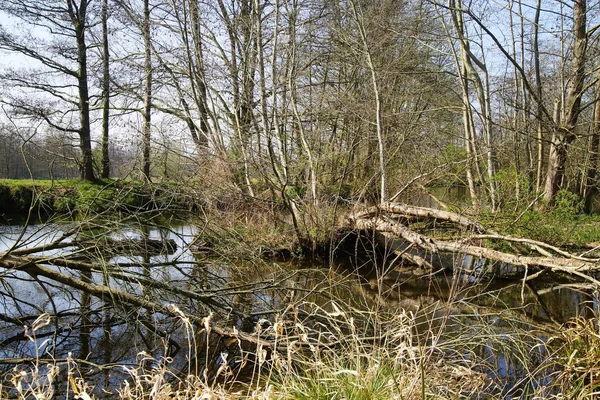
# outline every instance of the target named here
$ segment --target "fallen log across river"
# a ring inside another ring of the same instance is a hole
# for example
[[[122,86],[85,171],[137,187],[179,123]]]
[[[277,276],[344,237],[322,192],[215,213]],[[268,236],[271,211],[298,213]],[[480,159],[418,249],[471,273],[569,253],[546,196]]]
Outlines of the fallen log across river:
[[[373,231],[393,240],[401,240],[424,251],[429,256],[444,253],[462,254],[517,266],[543,268],[536,273],[525,278],[532,279],[547,270],[570,275],[590,282],[600,287],[600,281],[593,275],[600,270],[600,259],[577,255],[547,243],[529,239],[502,235],[484,228],[482,224],[467,217],[447,211],[406,205],[397,203],[386,203],[351,213],[347,219],[351,229]],[[438,224],[447,223],[455,226],[460,233],[455,240],[440,240],[422,233],[418,229],[412,227],[416,221],[421,222],[425,221]],[[404,249],[395,251],[408,262],[433,271],[433,265],[424,257],[409,252]],[[513,254],[480,244],[484,242],[504,242],[512,246]]]

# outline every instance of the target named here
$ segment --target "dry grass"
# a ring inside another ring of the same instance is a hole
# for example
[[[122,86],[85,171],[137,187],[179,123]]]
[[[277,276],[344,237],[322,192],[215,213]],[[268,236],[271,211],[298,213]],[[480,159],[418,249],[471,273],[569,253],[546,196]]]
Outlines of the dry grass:
[[[579,317],[573,320],[563,326],[559,334],[550,341],[550,346],[555,350],[553,358],[557,366],[556,381],[565,397],[571,399],[596,399],[600,394],[600,331],[598,317],[588,319]]]
[[[273,344],[272,352],[260,347],[254,348],[252,360],[246,357],[243,362],[251,363],[252,374],[241,377],[226,363],[222,363],[218,371],[204,371],[199,375],[173,370],[170,358],[156,358],[143,352],[138,355],[138,365],[131,367],[116,367],[128,375],[107,398],[134,400],[235,399],[442,399],[469,398],[503,398],[503,391],[486,371],[491,367],[474,349],[483,339],[488,344],[506,342],[507,335],[483,330],[477,335],[466,329],[445,341],[440,339],[438,321],[423,321],[423,316],[404,312],[386,316],[373,312],[350,309],[337,301],[324,304],[306,303],[291,305],[271,322],[257,326],[256,336],[267,340]],[[69,398],[90,399],[102,398],[84,378],[78,363],[70,359],[46,363],[40,361],[31,367],[15,371],[11,380],[12,388],[4,387],[4,393],[20,400]],[[182,312],[181,319],[188,332],[191,347],[197,346],[196,337],[211,328],[208,324],[197,333]],[[522,345],[521,352],[527,354],[528,340],[515,340],[515,345]],[[66,374],[68,378],[66,384],[58,379]],[[35,342],[35,335],[28,338]]]

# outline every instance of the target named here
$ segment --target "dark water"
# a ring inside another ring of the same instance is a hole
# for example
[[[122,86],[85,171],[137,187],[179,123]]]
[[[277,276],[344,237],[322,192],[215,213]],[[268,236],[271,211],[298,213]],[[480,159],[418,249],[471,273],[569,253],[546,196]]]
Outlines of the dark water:
[[[134,307],[117,299],[89,296],[46,278],[34,277],[16,269],[0,269],[0,355],[5,373],[9,373],[15,364],[9,361],[25,358],[67,360],[69,355],[89,361],[77,364],[77,373],[86,374],[98,389],[114,387],[130,377],[131,373],[121,367],[103,370],[97,365],[117,364],[133,368],[155,368],[167,357],[172,357],[171,367],[185,374],[197,371],[195,333],[201,328],[187,324],[185,315],[205,316],[211,313],[223,325],[250,332],[262,320],[268,320],[293,300],[298,304],[309,302],[329,308],[333,297],[357,307],[367,307],[386,313],[408,312],[415,316],[415,327],[424,343],[432,344],[434,339],[451,344],[454,337],[468,335],[479,344],[472,351],[490,362],[489,375],[504,381],[507,388],[515,384],[526,371],[511,358],[511,347],[501,348],[486,341],[492,331],[497,336],[523,330],[539,329],[542,342],[545,330],[575,317],[596,315],[598,311],[598,293],[583,286],[551,278],[524,285],[511,266],[464,258],[444,260],[452,267],[433,275],[419,275],[392,262],[394,258],[369,260],[341,257],[333,264],[249,261],[229,255],[218,257],[213,253],[192,250],[204,247],[196,240],[201,228],[177,223],[153,226],[131,224],[102,230],[60,223],[28,226],[0,226],[0,251],[30,248],[51,243],[71,229],[95,238],[106,236],[119,240],[128,238],[161,240],[172,239],[177,245],[177,251],[171,254],[147,255],[104,255],[93,260],[89,254],[82,261],[112,268],[116,265],[130,278],[125,281],[100,272],[93,272],[88,278],[94,284],[103,285],[162,304],[172,304],[183,312],[181,318]],[[145,278],[165,283],[184,291],[214,295],[223,304],[211,306],[172,291],[151,287],[142,283]],[[68,247],[36,253],[51,258],[77,253],[75,248]],[[82,278],[79,273],[60,266],[52,266],[56,271]],[[537,347],[538,355],[532,354],[532,358],[543,357],[544,349]],[[48,319],[36,320],[40,315],[49,315]]]
[[[426,190],[424,189],[415,188],[400,195],[395,201],[422,207],[439,208],[448,205],[457,207],[470,206],[470,196],[467,186],[449,185],[447,186],[440,186],[428,187]]]

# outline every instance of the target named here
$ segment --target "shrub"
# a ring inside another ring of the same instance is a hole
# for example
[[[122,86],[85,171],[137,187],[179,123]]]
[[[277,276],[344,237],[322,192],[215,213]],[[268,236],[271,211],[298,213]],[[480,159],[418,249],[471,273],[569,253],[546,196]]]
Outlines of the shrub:
[[[556,193],[554,204],[553,212],[556,216],[565,219],[573,219],[577,216],[583,212],[584,206],[583,200],[576,194],[571,192],[567,190],[561,190]]]

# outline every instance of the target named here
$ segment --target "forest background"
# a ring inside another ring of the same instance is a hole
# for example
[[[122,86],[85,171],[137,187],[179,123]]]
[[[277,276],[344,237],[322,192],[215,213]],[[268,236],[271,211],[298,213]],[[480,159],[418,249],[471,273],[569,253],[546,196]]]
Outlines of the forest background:
[[[0,174],[6,178],[99,178],[192,179],[209,186],[204,171],[208,171],[224,192],[279,201],[293,211],[298,200],[309,205],[340,199],[396,200],[396,193],[418,186],[459,185],[467,187],[472,204],[492,211],[526,205],[533,201],[551,202],[561,189],[581,198],[586,212],[591,212],[596,180],[599,124],[597,114],[598,60],[597,7],[595,3],[492,1],[471,2],[399,1],[366,2],[221,0],[214,2],[94,2],[3,2],[0,47],[4,52],[1,75],[3,120],[0,132]]]

